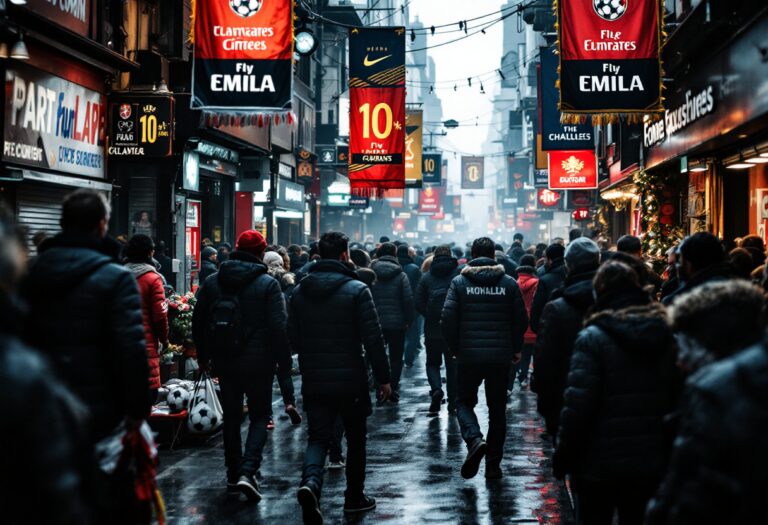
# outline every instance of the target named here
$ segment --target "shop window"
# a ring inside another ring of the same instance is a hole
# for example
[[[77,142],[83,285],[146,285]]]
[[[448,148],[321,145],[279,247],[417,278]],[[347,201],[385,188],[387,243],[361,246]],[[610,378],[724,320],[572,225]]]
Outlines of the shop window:
[[[137,177],[130,180],[129,200],[129,230],[127,233],[128,237],[138,234],[148,235],[154,239],[157,235],[157,229],[156,225],[157,215],[157,202],[156,179],[152,177]],[[124,234],[127,232],[117,232]]]

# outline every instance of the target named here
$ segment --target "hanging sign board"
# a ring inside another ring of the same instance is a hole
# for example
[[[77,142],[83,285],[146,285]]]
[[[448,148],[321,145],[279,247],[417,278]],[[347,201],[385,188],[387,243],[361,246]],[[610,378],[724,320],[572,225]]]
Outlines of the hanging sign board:
[[[352,28],[349,35],[349,76],[350,107],[349,176],[352,194],[359,196],[383,195],[384,190],[405,189],[405,145],[406,123],[405,98],[405,27],[382,27],[378,28]]]
[[[441,208],[441,193],[439,187],[428,186],[420,191],[419,200],[419,214],[431,214],[438,213]]]
[[[429,153],[422,156],[422,166],[423,182],[426,184],[441,184],[442,176],[442,155],[440,154]]]
[[[603,116],[612,121],[620,115],[643,115],[663,111],[661,92],[661,2],[657,0],[557,0],[560,66],[560,110],[571,123],[588,114],[598,115],[597,124],[603,121]]]
[[[141,158],[148,157],[166,157],[172,154],[173,130],[174,120],[173,116],[174,100],[172,96],[149,96],[117,94],[111,97],[108,154],[114,156]]]
[[[575,150],[573,151],[553,151],[548,153],[549,163],[549,190],[597,189],[597,167],[596,156],[593,150]]]
[[[420,188],[422,184],[423,115],[421,110],[409,111],[406,114],[406,134],[405,157],[405,167],[406,187],[411,188]]]
[[[291,110],[293,71],[293,8],[291,0],[227,0],[211,1],[199,0],[195,2],[193,75],[191,105],[192,109],[210,110],[216,112],[252,112],[262,110]]]
[[[462,184],[462,189],[484,189],[484,157],[470,157],[462,156],[461,160]]]

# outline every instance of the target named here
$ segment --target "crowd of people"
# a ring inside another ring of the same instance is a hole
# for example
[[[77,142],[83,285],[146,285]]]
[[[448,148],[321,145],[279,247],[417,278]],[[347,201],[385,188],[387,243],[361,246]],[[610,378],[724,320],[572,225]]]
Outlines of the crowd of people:
[[[517,233],[508,248],[485,236],[465,245],[439,245],[422,249],[383,237],[377,244],[352,242],[343,232],[329,232],[308,246],[271,246],[257,230],[241,233],[234,246],[204,247],[192,327],[200,371],[217,376],[221,391],[226,491],[256,502],[262,499],[259,471],[272,420],[272,388],[276,376],[291,422],[303,423],[292,378],[295,354],[301,379],[301,407],[307,418],[307,446],[296,495],[305,523],[324,523],[320,504],[325,467],[346,469],[345,513],[355,514],[375,509],[376,501],[365,492],[367,422],[376,405],[399,404],[404,367],[413,366],[424,343],[429,394],[424,401],[431,417],[445,409],[457,421],[468,452],[457,474],[469,480],[483,470],[488,481],[502,478],[509,400],[516,390],[533,390],[554,453],[551,464],[555,477],[570,480],[578,522],[585,525],[620,524],[738,524],[763,522],[761,496],[768,487],[762,441],[768,426],[768,347],[764,341],[767,270],[763,239],[748,235],[727,253],[721,240],[708,233],[694,233],[669,251],[668,265],[659,275],[644,257],[641,239],[625,235],[613,246],[596,242],[574,229],[568,238],[531,246]],[[159,395],[159,349],[168,344],[167,285],[152,237],[139,231],[122,247],[107,237],[110,207],[98,192],[78,189],[63,201],[60,235],[39,242],[38,253],[30,260],[23,236],[10,215],[0,214],[0,383],[11,414],[0,419],[4,445],[0,500],[10,524],[149,523],[153,506],[137,489],[135,470],[104,471],[95,457],[110,436],[139,429]],[[489,424],[485,432],[474,410],[483,384]],[[245,403],[249,422],[245,443],[240,436]]]

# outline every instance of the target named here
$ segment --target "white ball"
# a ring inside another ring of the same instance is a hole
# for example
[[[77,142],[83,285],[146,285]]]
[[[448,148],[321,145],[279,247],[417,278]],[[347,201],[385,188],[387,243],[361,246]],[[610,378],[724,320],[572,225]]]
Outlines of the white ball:
[[[195,405],[190,415],[190,420],[195,431],[203,433],[213,431],[217,426],[219,422],[216,415],[207,403],[203,402]]]
[[[167,403],[172,412],[180,412],[186,408],[187,408],[191,396],[186,389],[179,387],[174,387],[168,391],[167,399]]]

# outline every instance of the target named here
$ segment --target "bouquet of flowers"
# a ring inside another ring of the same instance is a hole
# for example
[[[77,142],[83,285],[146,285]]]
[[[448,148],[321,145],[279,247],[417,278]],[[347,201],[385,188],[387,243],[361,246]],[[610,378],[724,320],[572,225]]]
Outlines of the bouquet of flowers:
[[[177,345],[187,345],[191,344],[192,338],[192,320],[194,308],[196,301],[195,295],[191,292],[184,295],[174,294],[167,299],[169,323],[170,332],[169,337],[170,341]]]

